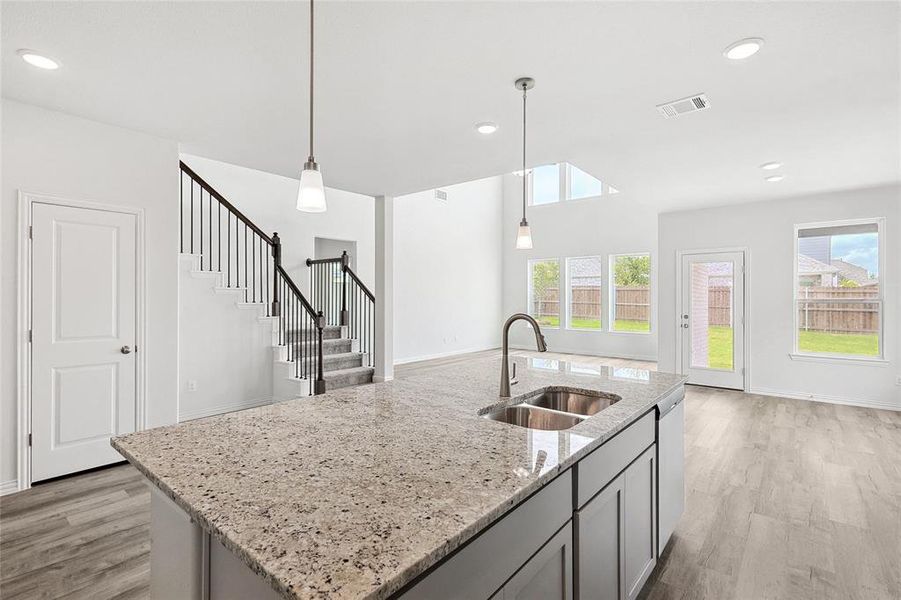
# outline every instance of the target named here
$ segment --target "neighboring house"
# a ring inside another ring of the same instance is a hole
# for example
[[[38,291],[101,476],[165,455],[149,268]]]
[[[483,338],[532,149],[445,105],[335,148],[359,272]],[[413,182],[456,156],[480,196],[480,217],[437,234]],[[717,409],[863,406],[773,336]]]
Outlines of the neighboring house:
[[[602,271],[603,262],[601,258],[597,257],[590,257],[570,262],[570,280],[572,283],[572,287],[599,287],[603,284]]]
[[[878,285],[878,280],[870,278],[867,269],[852,263],[839,259],[833,259],[830,264],[838,269],[839,281],[846,280],[850,280],[862,286]]]
[[[798,253],[804,255],[829,266],[832,258],[831,249],[831,236],[827,235],[818,235],[820,236],[802,237],[798,238]]]
[[[708,278],[708,287],[732,287],[733,281],[733,264],[730,262],[717,262],[708,264],[707,268]]]
[[[798,281],[800,286],[805,287],[810,287],[814,286],[823,287],[834,287],[838,285],[838,268],[820,261],[804,254],[798,254]]]

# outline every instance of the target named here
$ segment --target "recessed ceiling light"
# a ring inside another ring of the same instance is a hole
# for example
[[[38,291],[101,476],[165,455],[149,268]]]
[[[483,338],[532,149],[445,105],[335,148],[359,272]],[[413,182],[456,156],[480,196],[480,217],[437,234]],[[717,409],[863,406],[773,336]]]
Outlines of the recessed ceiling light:
[[[60,62],[29,49],[18,49],[17,54],[26,62],[35,67],[47,70],[54,70],[60,68]]]
[[[738,41],[728,46],[723,53],[725,57],[731,60],[743,60],[757,53],[763,45],[764,40],[760,38],[747,38]]]
[[[774,170],[779,168],[783,165],[781,164],[783,163],[774,161],[772,162],[768,162],[761,165],[760,166],[761,169],[768,170]]]
[[[767,178],[766,176],[765,181],[770,182],[778,182],[783,180],[785,176],[781,175],[773,175],[768,177]]]
[[[497,131],[498,127],[496,123],[490,122],[480,122],[482,123],[477,123],[475,127],[478,132],[483,135],[488,135],[492,134]]]

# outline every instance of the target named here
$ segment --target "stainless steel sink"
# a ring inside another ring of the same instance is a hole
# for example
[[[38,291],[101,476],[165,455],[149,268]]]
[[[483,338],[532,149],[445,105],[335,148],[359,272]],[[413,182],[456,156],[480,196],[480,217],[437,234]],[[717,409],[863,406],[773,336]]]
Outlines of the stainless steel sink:
[[[487,419],[533,429],[554,431],[568,429],[583,421],[584,417],[571,414],[565,414],[522,404],[504,407],[488,413],[483,416]]]
[[[532,397],[524,400],[525,404],[578,415],[589,416],[597,413],[622,399],[621,397],[615,394],[600,392],[586,393],[563,390],[555,390],[551,391],[543,391]]]

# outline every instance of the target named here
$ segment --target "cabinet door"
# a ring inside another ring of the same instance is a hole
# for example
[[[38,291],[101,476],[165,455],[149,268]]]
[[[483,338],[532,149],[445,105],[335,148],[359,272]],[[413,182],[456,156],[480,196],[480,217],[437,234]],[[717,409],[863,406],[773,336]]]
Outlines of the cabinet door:
[[[627,599],[632,600],[637,597],[642,587],[656,564],[656,447],[653,445],[627,468],[623,475],[625,508],[624,513],[624,556]]]
[[[552,537],[530,560],[524,564],[504,586],[503,591],[503,600],[572,600],[573,592],[572,526],[569,522]]]
[[[577,600],[618,600],[625,595],[625,578],[623,557],[624,537],[624,476],[620,475],[612,481],[580,510],[575,513],[575,534],[577,554],[576,563],[576,590]]]

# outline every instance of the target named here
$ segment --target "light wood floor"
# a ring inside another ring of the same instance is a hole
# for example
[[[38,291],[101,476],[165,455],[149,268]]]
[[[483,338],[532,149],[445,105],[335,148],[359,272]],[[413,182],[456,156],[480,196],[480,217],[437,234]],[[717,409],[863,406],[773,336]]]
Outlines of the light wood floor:
[[[686,510],[673,539],[641,595],[642,600],[675,599],[749,600],[768,599],[901,599],[901,413],[789,400],[690,386],[686,399]],[[42,598],[92,599],[147,598],[149,581],[149,495],[135,469],[120,466],[44,484],[20,494],[0,498],[0,595],[4,600]],[[397,367],[397,378],[485,355],[481,353]],[[653,363],[547,354],[543,358],[567,358],[588,364],[606,364],[654,369]]]

